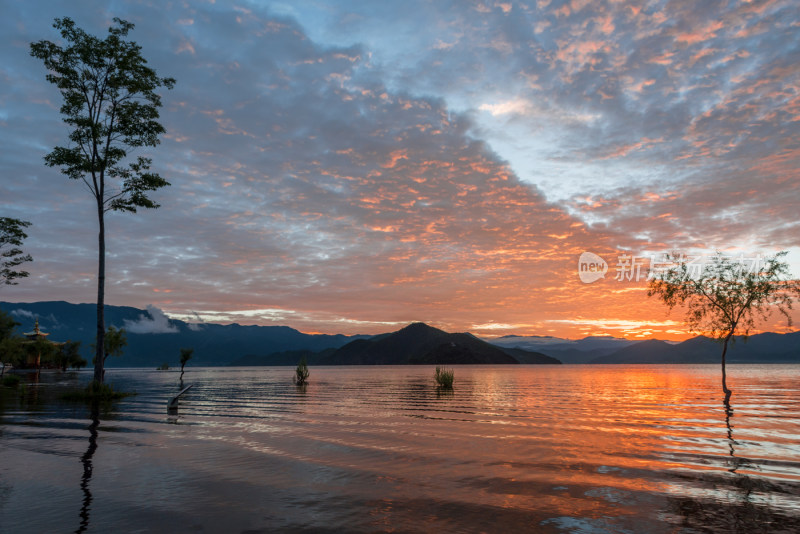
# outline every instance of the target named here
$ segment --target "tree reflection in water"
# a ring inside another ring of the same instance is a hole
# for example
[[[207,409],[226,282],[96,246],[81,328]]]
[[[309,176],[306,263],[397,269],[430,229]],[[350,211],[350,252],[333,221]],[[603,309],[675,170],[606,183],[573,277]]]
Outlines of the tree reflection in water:
[[[738,534],[800,532],[800,518],[778,512],[771,506],[758,503],[754,496],[787,493],[792,494],[797,488],[795,484],[789,484],[786,488],[781,484],[772,482],[759,476],[751,476],[740,470],[757,471],[761,469],[757,462],[744,457],[736,456],[736,446],[740,445],[734,437],[732,420],[734,416],[734,410],[730,402],[730,397],[727,393],[723,402],[724,407],[727,443],[730,458],[727,462],[732,477],[723,477],[715,474],[697,475],[697,479],[703,482],[717,494],[716,498],[697,497],[669,498],[672,511],[682,516],[683,526],[697,529],[702,532],[730,532]]]
[[[97,448],[98,427],[100,423],[99,418],[99,404],[93,403],[91,409],[91,423],[88,428],[90,433],[88,448],[81,458],[81,462],[83,465],[83,473],[80,486],[84,496],[82,506],[80,512],[80,525],[76,532],[78,534],[85,532],[89,524],[89,516],[92,499],[92,494],[90,488],[90,482],[92,477],[93,465],[92,460]]]

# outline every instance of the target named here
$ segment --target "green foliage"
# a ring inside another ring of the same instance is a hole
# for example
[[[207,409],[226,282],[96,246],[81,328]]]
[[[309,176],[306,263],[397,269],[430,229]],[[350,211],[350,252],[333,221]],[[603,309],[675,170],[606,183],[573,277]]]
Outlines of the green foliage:
[[[124,349],[127,345],[127,338],[125,329],[123,328],[118,329],[111,324],[106,331],[104,338],[104,351],[103,364],[109,356],[120,356],[124,353]],[[94,348],[97,345],[93,345]]]
[[[165,362],[163,363],[155,369],[157,370],[169,370],[169,366],[168,363]]]
[[[434,375],[434,379],[438,387],[445,389],[452,389],[454,380],[454,370],[451,369],[441,368],[437,366]]]
[[[310,374],[305,357],[303,357],[298,364],[295,371],[294,382],[298,385],[303,385],[307,384],[307,381]]]
[[[165,130],[158,121],[161,98],[155,91],[162,87],[172,89],[175,79],[159,77],[142,56],[140,45],[125,39],[134,25],[118,18],[113,19],[115,25],[109,28],[107,37],[102,40],[77,27],[70,18],[56,18],[53,27],[60,31],[66,47],[44,40],[30,44],[30,55],[42,60],[48,72],[45,78],[59,89],[64,100],[60,110],[64,122],[72,128],[67,147],[58,146],[44,158],[47,166],[59,166],[63,174],[72,179],[82,180],[104,211],[115,210],[135,212],[138,207],[157,208],[157,204],[147,197],[147,192],[170,185],[157,174],[149,172],[151,159],[139,156],[134,161],[124,165],[130,149],[146,146],[155,147]],[[107,187],[105,178],[112,178],[120,183],[118,187]]]
[[[40,366],[49,367],[55,360],[58,349],[54,344],[45,339],[40,338],[33,341],[25,342],[23,343],[23,347],[29,358],[32,360],[39,358]]]
[[[25,365],[26,355],[25,345],[23,343],[23,338],[17,337],[9,337],[0,341],[0,361],[11,364],[16,367],[21,367]]]
[[[130,396],[136,395],[136,393],[122,392],[115,391],[111,385],[93,380],[85,389],[65,393],[61,398],[68,401],[85,402],[109,401],[118,400]]]
[[[80,352],[79,351],[81,343],[80,341],[72,341],[70,340],[60,346],[55,356],[55,364],[65,372],[69,366],[74,369],[78,369],[86,366],[87,364],[86,360],[80,356]]]
[[[120,356],[122,355],[127,344],[126,332],[123,328],[117,329],[113,326],[109,326],[104,339],[105,355],[105,359],[109,356]]]
[[[21,380],[20,376],[15,374],[8,374],[3,377],[2,381],[2,385],[8,387],[17,387]]]
[[[0,342],[11,337],[13,334],[16,327],[20,325],[20,323],[18,323],[13,319],[11,315],[1,310],[0,311]]]
[[[33,261],[32,257],[28,254],[24,254],[20,248],[23,241],[27,236],[23,229],[31,225],[29,222],[7,217],[0,217],[0,285],[17,285],[16,279],[29,276],[28,271],[14,269],[24,263]]]

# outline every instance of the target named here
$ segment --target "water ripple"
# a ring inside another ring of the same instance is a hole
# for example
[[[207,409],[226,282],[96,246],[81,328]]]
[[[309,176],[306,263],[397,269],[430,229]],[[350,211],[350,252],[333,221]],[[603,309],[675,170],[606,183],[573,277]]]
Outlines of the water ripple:
[[[134,517],[145,531],[176,524],[174,531],[426,532],[431,531],[500,532],[516,529],[550,532],[798,532],[800,521],[800,366],[731,366],[730,381],[735,393],[729,406],[723,405],[717,366],[562,366],[456,367],[455,390],[445,393],[434,388],[432,367],[312,368],[311,383],[303,389],[292,385],[290,368],[190,369],[184,379],[194,387],[181,398],[178,414],[166,414],[166,403],[182,386],[175,373],[140,370],[110,370],[108,376],[117,388],[139,393],[93,415],[86,406],[60,402],[57,393],[88,379],[88,373],[29,382],[25,396],[2,391],[0,413],[0,522],[4,532],[50,531],[56,525],[68,531],[84,526],[88,531],[126,530]]]

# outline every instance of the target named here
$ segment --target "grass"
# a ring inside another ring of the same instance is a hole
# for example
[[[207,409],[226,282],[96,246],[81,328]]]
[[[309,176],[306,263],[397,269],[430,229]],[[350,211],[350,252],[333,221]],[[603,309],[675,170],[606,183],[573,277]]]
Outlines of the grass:
[[[306,359],[303,357],[298,364],[296,369],[294,378],[295,384],[300,385],[305,385],[307,382],[310,373],[307,366]]]
[[[119,400],[126,397],[136,395],[136,393],[114,391],[112,385],[91,381],[87,387],[81,390],[69,392],[61,396],[63,400],[80,402],[103,401],[108,401]]]
[[[437,366],[435,370],[434,379],[438,387],[445,389],[452,389],[454,380],[454,371],[451,369],[441,368]]]
[[[9,387],[14,387],[18,386],[21,380],[20,376],[15,374],[8,374],[3,377],[2,381],[2,385]]]

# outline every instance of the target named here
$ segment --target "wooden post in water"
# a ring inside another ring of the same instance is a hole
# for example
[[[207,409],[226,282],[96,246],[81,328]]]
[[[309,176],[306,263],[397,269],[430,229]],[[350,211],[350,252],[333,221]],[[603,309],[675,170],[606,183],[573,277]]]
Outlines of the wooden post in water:
[[[176,414],[178,410],[178,402],[180,397],[193,386],[189,385],[181,390],[175,397],[171,398],[168,402],[167,410],[169,414]]]

